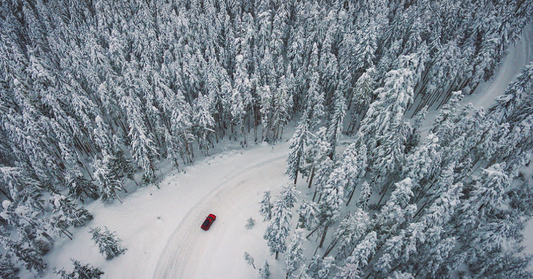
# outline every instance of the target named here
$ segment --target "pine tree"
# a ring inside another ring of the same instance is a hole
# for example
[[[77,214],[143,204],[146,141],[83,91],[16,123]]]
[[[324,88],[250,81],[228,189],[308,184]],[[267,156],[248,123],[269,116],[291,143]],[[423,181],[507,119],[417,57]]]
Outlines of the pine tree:
[[[44,261],[43,256],[36,248],[29,244],[21,241],[16,241],[9,238],[5,236],[0,236],[0,242],[6,250],[6,254],[9,258],[17,260],[19,264],[23,265],[26,269],[36,273],[43,271],[47,265]]]
[[[271,200],[271,193],[269,189],[268,189],[263,192],[263,197],[260,203],[260,208],[259,212],[263,217],[263,221],[270,221],[272,217],[272,210],[273,206]]]
[[[292,185],[283,187],[283,189],[280,195],[274,204],[272,211],[272,217],[268,226],[267,227],[263,237],[267,241],[271,254],[275,254],[276,261],[280,252],[283,253],[288,249],[285,243],[290,231],[292,215],[292,209],[296,203],[298,194]]]
[[[319,221],[318,219],[319,209],[317,204],[313,202],[305,200],[304,199],[301,205],[300,204],[299,212],[298,227],[301,228],[306,228],[307,230],[311,230],[317,226]]]
[[[364,239],[353,249],[346,260],[346,264],[353,264],[360,273],[365,267],[367,267],[374,254],[377,250],[378,241],[376,232],[372,231],[366,235]]]
[[[320,120],[325,114],[325,93],[321,87],[319,82],[320,78],[319,73],[314,72],[311,77],[309,88],[307,94],[306,93],[307,99],[307,108],[309,111],[309,118],[311,122],[310,126],[310,130],[314,129],[318,124]]]
[[[323,230],[323,232],[319,247],[322,247],[328,228],[339,218],[341,206],[344,201],[344,189],[346,181],[346,176],[342,168],[336,168],[331,174],[327,183],[322,187],[321,198],[318,204],[319,210],[318,215],[319,225]]]
[[[245,130],[245,119],[252,102],[252,98],[250,92],[251,86],[249,78],[245,66],[246,62],[244,59],[243,55],[238,55],[236,58],[237,66],[237,70],[235,74],[233,91],[232,95],[231,104],[231,112],[233,119],[233,123],[239,128],[241,135],[241,144],[243,147],[247,145]]]
[[[107,261],[115,257],[125,253],[127,249],[120,247],[120,239],[116,236],[116,232],[110,232],[108,228],[104,226],[104,230],[98,227],[94,228],[91,228],[89,232],[92,234],[92,239],[99,248],[100,253],[104,255]]]
[[[84,196],[95,200],[99,198],[98,187],[93,183],[89,181],[82,176],[78,176],[72,178],[72,177],[67,180],[67,186],[69,190],[69,196],[73,197],[80,200],[80,201],[84,202]]]
[[[287,163],[286,174],[288,174],[290,179],[294,179],[294,185],[296,185],[298,175],[301,169],[303,164],[303,160],[304,150],[307,142],[309,126],[307,116],[308,115],[304,114],[297,127],[295,132],[292,137],[289,144],[289,153],[287,159]]]
[[[85,208],[78,206],[73,201],[68,198],[64,196],[58,195],[54,195],[50,202],[53,206],[55,211],[59,212],[59,211],[63,212],[65,216],[68,220],[68,224],[77,227],[81,227],[87,224],[93,217]]]
[[[244,260],[255,269],[256,269],[254,263],[254,259],[249,253],[245,252],[244,253]]]
[[[516,78],[516,80],[508,85],[503,95],[496,98],[496,104],[489,109],[489,114],[500,123],[504,123],[508,121],[510,117],[516,114],[516,110],[522,103],[528,99],[527,94],[533,86],[532,82],[533,78],[533,63],[529,63]]]
[[[88,264],[84,265],[78,260],[71,259],[74,265],[74,270],[68,272],[63,268],[59,270],[54,269],[54,273],[62,279],[98,279],[105,273],[99,269]]]
[[[344,255],[348,255],[354,248],[356,244],[362,237],[368,229],[370,225],[370,219],[367,213],[360,209],[356,209],[355,213],[348,213],[343,219],[340,223],[335,231],[333,239],[331,243],[325,251],[324,256],[328,256],[331,251],[336,247],[338,251],[337,255],[336,260],[338,260]]]
[[[321,279],[325,279],[329,277],[330,273],[332,272],[332,268],[335,267],[334,262],[335,259],[333,257],[329,256],[323,259],[320,269],[318,271],[318,276],[317,278]]]
[[[333,158],[332,148],[326,138],[326,133],[327,129],[325,127],[321,127],[317,132],[312,143],[310,145],[312,146],[307,151],[305,155],[306,162],[308,165],[304,168],[309,176],[309,189],[314,181],[317,185],[321,186],[327,183],[327,181],[332,170],[333,164],[332,158]],[[316,194],[319,189],[317,186]]]
[[[368,208],[368,203],[372,194],[373,189],[370,184],[366,181],[364,181],[362,185],[359,199],[357,203],[357,206],[363,210],[367,210]]]
[[[347,200],[346,205],[349,204],[354,194],[359,180],[366,175],[367,161],[366,153],[367,149],[364,144],[359,147],[357,143],[353,143],[345,150],[341,158],[340,166],[339,164],[338,168],[344,169],[344,174],[346,175],[345,190],[345,198],[349,199]]]
[[[406,110],[412,102],[415,83],[412,68],[418,66],[418,56],[400,56],[398,69],[392,70],[386,76],[384,86],[376,90],[375,93],[378,97],[376,101],[372,103],[365,117],[362,121],[359,133],[363,135],[362,141],[366,143],[371,152],[370,161],[377,164],[374,167],[376,175],[383,176],[387,174],[396,172],[403,162],[404,152],[407,137],[411,130],[410,125],[402,120]]]
[[[261,267],[260,266],[259,273],[262,279],[268,279],[270,275],[270,268],[268,263],[269,262],[265,260],[265,261]]]
[[[103,160],[95,160],[93,166],[95,179],[99,185],[102,200],[105,201],[111,198],[117,198],[122,204],[122,201],[118,195],[117,191],[119,191],[123,189],[122,183],[114,174],[112,171],[112,163],[114,159],[110,154],[104,154]]]
[[[304,250],[302,246],[304,240],[303,235],[303,229],[297,229],[294,233],[289,246],[285,254],[285,266],[286,278],[291,277],[304,263],[305,259],[303,254]]]
[[[364,117],[368,109],[370,104],[374,97],[373,95],[375,82],[374,78],[375,70],[374,68],[369,68],[361,75],[355,84],[353,94],[349,100],[348,110],[353,105],[353,109],[351,119],[347,129],[348,134],[353,134],[362,118]]]
[[[434,177],[440,169],[441,159],[439,140],[434,134],[430,133],[426,138],[425,142],[414,150],[414,152],[407,156],[405,166],[403,169],[405,176],[410,177],[415,185],[415,190],[425,190],[426,183],[430,184]],[[425,191],[421,192],[425,194]]]
[[[340,137],[342,133],[344,126],[343,124],[346,113],[346,101],[344,97],[344,93],[342,92],[343,86],[341,81],[338,86],[337,90],[335,90],[334,97],[334,112],[329,121],[329,124],[327,130],[326,137],[329,142],[332,149],[332,153],[335,153],[335,148]]]
[[[155,177],[155,165],[158,153],[157,148],[151,134],[149,133],[145,123],[141,117],[142,115],[140,105],[140,101],[134,96],[124,96],[122,100],[122,105],[126,108],[128,115],[129,132],[128,136],[131,140],[132,157],[139,167],[143,169],[144,173],[144,182],[151,182]]]
[[[16,274],[19,272],[19,268],[15,266],[15,265],[12,261],[12,259],[5,254],[1,254],[0,257],[0,274],[1,278],[10,279],[15,279],[19,278]]]
[[[213,145],[213,137],[215,125],[215,121],[211,114],[211,107],[208,97],[200,94],[196,101],[195,112],[193,118],[193,130],[198,140],[199,148],[203,151],[204,155],[209,155],[209,150]]]
[[[115,142],[114,142],[112,138],[111,133],[109,126],[99,114],[95,119],[96,127],[94,130],[94,137],[95,143],[99,146],[101,150],[105,150],[108,154],[113,154],[116,148]]]
[[[401,181],[394,184],[395,189],[392,192],[391,196],[380,211],[376,216],[376,223],[375,227],[379,234],[385,234],[384,238],[386,239],[388,235],[394,234],[402,225],[413,217],[417,208],[416,204],[410,203],[413,193],[412,188],[413,186],[410,178],[406,178]]]

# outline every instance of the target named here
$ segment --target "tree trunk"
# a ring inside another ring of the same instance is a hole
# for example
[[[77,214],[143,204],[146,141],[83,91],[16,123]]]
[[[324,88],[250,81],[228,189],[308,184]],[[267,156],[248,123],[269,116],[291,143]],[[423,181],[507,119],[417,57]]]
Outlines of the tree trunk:
[[[356,187],[355,185],[351,192],[348,200],[346,204],[346,206],[348,206],[352,199],[356,189]]]
[[[311,187],[313,180],[315,171],[315,167],[313,166],[311,174],[309,181],[308,188],[312,188]],[[315,194],[316,196],[316,191]]]
[[[325,226],[324,231],[322,235],[320,243],[318,247],[321,248],[322,248],[329,226]]]
[[[308,238],[318,230],[319,226],[318,226],[306,236],[306,240]]]
[[[318,191],[318,187],[315,187],[314,195],[313,196],[312,201],[314,201],[316,197]]]
[[[329,255],[329,254],[334,248],[337,244],[339,239],[338,236],[328,247],[322,258],[323,259]]]

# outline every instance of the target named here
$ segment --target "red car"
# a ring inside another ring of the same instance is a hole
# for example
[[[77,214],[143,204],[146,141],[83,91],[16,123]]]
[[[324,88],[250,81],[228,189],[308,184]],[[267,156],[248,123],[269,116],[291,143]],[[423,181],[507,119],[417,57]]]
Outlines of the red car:
[[[206,218],[204,222],[202,223],[201,228],[206,231],[209,230],[209,229],[212,224],[216,219],[216,216],[213,214],[209,214]]]

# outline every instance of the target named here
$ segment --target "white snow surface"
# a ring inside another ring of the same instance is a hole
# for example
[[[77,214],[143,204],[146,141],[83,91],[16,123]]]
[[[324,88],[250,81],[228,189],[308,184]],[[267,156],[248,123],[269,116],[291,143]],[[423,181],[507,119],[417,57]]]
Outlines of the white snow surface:
[[[498,96],[503,95],[508,85],[516,79],[516,77],[529,62],[533,61],[533,24],[529,23],[525,28],[518,41],[512,46],[511,46],[507,55],[500,65],[492,79],[487,82],[480,83],[473,93],[464,97],[461,103],[464,105],[471,103],[475,107],[482,107],[486,109],[490,108],[495,102],[495,100]],[[430,129],[433,122],[437,115],[435,108],[429,108],[428,114],[421,130],[422,136],[425,137]]]
[[[62,240],[56,243],[46,259],[50,267],[43,278],[57,278],[51,271],[52,267],[73,269],[70,258],[79,260],[85,264],[89,263],[105,272],[102,278],[251,278],[259,276],[257,272],[242,259],[245,251],[255,258],[255,265],[258,269],[266,258],[271,261],[266,244],[262,237],[265,227],[258,212],[259,204],[265,189],[270,188],[274,193],[285,183],[289,182],[284,173],[286,155],[289,149],[286,142],[273,147],[267,144],[263,144],[244,150],[225,151],[199,160],[194,165],[185,168],[186,173],[171,171],[159,184],[160,190],[153,185],[139,189],[123,198],[124,204],[118,202],[104,203],[97,201],[90,204],[86,208],[96,217],[86,227],[74,230],[74,240]],[[110,231],[115,231],[121,240],[122,246],[128,249],[124,254],[108,261],[99,253],[88,232],[90,228],[107,226]],[[218,217],[208,232],[199,229],[201,224],[209,213],[214,213]],[[257,223],[252,229],[245,229],[246,222],[251,216]],[[271,267],[272,275],[283,274],[281,270],[276,272],[275,267]]]
[[[284,272],[271,255],[262,237],[265,225],[258,213],[259,205],[263,191],[270,187],[275,197],[283,183],[289,183],[288,178],[284,173],[288,145],[286,141],[290,134],[287,130],[284,142],[273,147],[266,144],[257,145],[244,150],[236,147],[198,160],[194,165],[185,168],[186,173],[171,170],[168,163],[162,171],[166,175],[158,185],[160,190],[153,185],[141,188],[123,197],[124,205],[116,201],[105,203],[98,201],[85,205],[95,218],[85,228],[72,229],[74,240],[59,239],[46,257],[48,268],[41,278],[56,278],[51,268],[72,270],[71,258],[99,268],[106,273],[101,278],[180,278],[184,279],[191,278],[258,278],[257,270],[247,264],[243,257],[245,251],[255,258],[255,265],[258,269],[266,259],[270,263],[271,278],[284,278]],[[529,61],[533,60],[533,25],[529,24],[520,40],[511,50],[492,80],[479,86],[473,95],[465,97],[464,102],[487,108],[492,104],[496,96],[503,94],[506,87]],[[127,251],[114,259],[107,261],[91,239],[89,228],[105,226],[117,233]],[[200,225],[209,213],[217,214],[217,219],[208,232],[200,230]],[[526,231],[526,252],[533,253],[533,222],[530,222]],[[256,225],[250,230],[245,228],[246,220],[251,217],[256,220]],[[434,117],[435,113],[429,113],[428,118]]]

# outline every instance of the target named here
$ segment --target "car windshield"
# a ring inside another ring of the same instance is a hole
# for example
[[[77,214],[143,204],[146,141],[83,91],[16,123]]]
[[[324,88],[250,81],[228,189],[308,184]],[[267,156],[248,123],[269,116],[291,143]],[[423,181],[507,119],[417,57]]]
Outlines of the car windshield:
[[[210,219],[206,219],[203,223],[202,227],[203,226],[208,226],[210,222]]]

